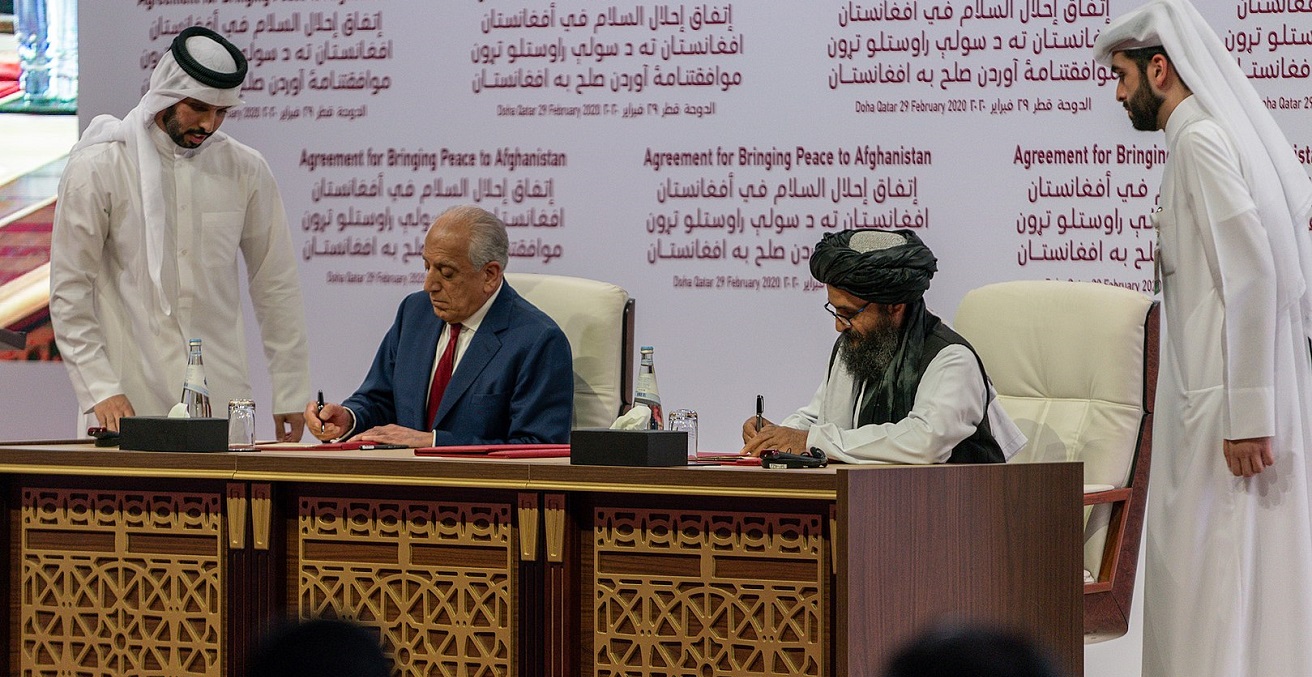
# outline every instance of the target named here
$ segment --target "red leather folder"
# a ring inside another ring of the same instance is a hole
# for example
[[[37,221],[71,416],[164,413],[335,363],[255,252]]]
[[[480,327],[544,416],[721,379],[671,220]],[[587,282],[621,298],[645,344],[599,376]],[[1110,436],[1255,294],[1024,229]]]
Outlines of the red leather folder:
[[[356,440],[346,442],[311,444],[272,442],[255,443],[254,448],[258,450],[279,451],[345,451],[387,449],[403,449],[408,447],[400,445],[385,444],[368,440]]]
[[[571,447],[567,444],[501,444],[497,445],[474,445],[415,448],[414,453],[418,456],[463,458],[479,457],[498,458],[552,458],[569,457]]]
[[[714,455],[701,455],[695,460],[689,459],[689,465],[722,465],[745,466],[761,466],[761,459],[756,456],[745,456],[734,454],[716,454]]]

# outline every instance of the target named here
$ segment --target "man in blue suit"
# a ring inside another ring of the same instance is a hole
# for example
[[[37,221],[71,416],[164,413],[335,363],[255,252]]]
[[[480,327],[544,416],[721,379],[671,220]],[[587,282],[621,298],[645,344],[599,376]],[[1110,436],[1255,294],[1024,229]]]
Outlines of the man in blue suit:
[[[309,402],[305,411],[308,427],[321,440],[355,437],[412,447],[510,443],[567,443],[572,415],[573,382],[571,349],[566,338],[555,322],[519,295],[502,278],[508,258],[508,239],[504,223],[491,213],[473,206],[458,206],[439,215],[426,235],[423,253],[425,276],[424,290],[403,299],[394,322],[381,344],[369,373],[357,391],[342,404]]]

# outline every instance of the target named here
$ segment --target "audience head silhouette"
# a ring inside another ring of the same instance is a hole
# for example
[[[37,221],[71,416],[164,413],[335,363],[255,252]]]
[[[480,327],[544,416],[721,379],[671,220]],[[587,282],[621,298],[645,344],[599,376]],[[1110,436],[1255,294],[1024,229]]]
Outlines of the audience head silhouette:
[[[1047,656],[1033,642],[1016,633],[974,626],[951,625],[938,627],[929,631],[901,649],[888,664],[884,677],[1062,677]]]
[[[319,619],[286,626],[269,635],[252,656],[247,673],[248,677],[390,677],[391,665],[381,649],[378,636],[373,632],[344,620]]]

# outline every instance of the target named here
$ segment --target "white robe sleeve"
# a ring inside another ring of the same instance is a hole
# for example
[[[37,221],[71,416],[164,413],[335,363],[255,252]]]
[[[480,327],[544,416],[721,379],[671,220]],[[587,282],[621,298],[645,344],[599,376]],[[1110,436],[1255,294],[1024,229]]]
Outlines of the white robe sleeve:
[[[109,234],[109,205],[105,198],[106,191],[97,185],[97,171],[87,153],[75,153],[70,158],[59,185],[56,212],[51,238],[50,309],[52,320],[59,330],[55,333],[61,357],[65,364],[83,413],[90,413],[95,404],[125,391],[107,353],[105,336],[95,314],[95,289]]]
[[[273,413],[300,413],[310,399],[308,352],[302,295],[283,203],[271,172],[261,158],[257,187],[248,203],[240,246],[247,268],[251,301],[260,328],[265,355],[268,362],[273,394]]]
[[[1187,129],[1177,151],[1183,189],[1192,199],[1208,259],[1207,264],[1224,310],[1222,353],[1227,410],[1227,440],[1272,436],[1275,432],[1275,380],[1276,282],[1272,252],[1232,147],[1215,126],[1199,124]]]
[[[852,428],[849,418],[847,425],[823,414],[833,411],[830,404],[837,404],[850,412],[855,409],[855,397],[848,396],[845,403],[824,401],[826,397],[835,397],[836,393],[823,385],[811,403],[785,420],[782,425],[808,430],[807,445],[823,450],[832,459],[849,463],[929,464],[946,462],[957,444],[973,434],[985,414],[985,384],[974,354],[964,346],[948,345],[933,358],[918,386],[912,409],[904,419],[895,423],[873,424]]]
[[[828,384],[827,380],[820,384],[812,399],[807,405],[785,418],[780,425],[802,430],[808,430],[820,420]]]

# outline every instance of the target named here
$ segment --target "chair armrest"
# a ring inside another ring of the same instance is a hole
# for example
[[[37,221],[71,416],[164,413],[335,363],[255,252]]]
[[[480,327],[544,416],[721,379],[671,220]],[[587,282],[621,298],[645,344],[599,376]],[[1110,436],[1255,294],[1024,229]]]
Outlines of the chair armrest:
[[[1083,504],[1086,506],[1110,503],[1124,502],[1129,500],[1132,494],[1132,488],[1121,488],[1085,493],[1083,499]]]

